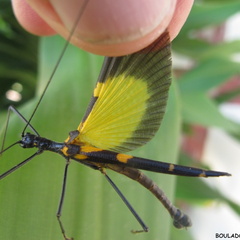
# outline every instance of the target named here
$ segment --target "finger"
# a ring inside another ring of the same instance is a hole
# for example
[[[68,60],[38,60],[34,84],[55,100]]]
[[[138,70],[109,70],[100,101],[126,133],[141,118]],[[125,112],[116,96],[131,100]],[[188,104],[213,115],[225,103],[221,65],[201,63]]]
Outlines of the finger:
[[[176,1],[156,0],[147,1],[143,0],[134,1],[126,0],[110,2],[105,0],[90,0],[73,37],[72,42],[79,47],[85,50],[96,54],[113,56],[131,53],[140,49],[148,45],[158,37],[166,28],[169,24],[170,37],[174,38],[183,24],[190,10],[192,4],[192,0],[180,0],[176,3]],[[53,0],[51,5],[49,2],[40,0],[32,0],[31,4],[51,27],[58,33],[66,38],[69,34],[69,30],[73,26],[80,7],[76,4],[82,4],[83,1],[76,0],[62,1],[60,5],[58,0]],[[45,33],[41,27],[45,25],[41,24],[38,28],[40,33]],[[175,9],[176,4],[180,6],[181,10]],[[28,21],[29,24],[35,21]],[[20,0],[14,0],[13,3],[18,1]],[[34,15],[28,15],[29,18]]]
[[[44,36],[46,36],[56,34],[56,32],[34,11],[25,0],[12,0],[12,5],[15,16],[20,24],[29,32],[35,35]]]
[[[174,11],[173,17],[170,22],[168,28],[169,33],[172,40],[177,36],[185,22],[190,12],[194,1],[192,0],[178,0],[175,9],[175,13]]]

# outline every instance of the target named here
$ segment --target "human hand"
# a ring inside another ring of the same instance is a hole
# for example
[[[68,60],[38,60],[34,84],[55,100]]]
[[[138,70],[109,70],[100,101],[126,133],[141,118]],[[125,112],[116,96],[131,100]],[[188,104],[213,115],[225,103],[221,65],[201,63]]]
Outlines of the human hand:
[[[155,40],[167,27],[172,41],[177,36],[187,17],[193,4],[193,0],[123,0],[119,1],[97,0],[87,0],[87,5],[71,40],[72,43],[85,50],[96,54],[110,56],[115,56],[128,54],[139,50],[145,47]],[[69,37],[69,32],[73,27],[80,9],[82,7],[84,0],[70,0],[66,1],[52,0],[12,0],[13,8],[16,16],[19,22],[27,31],[40,36],[59,34],[65,38]]]

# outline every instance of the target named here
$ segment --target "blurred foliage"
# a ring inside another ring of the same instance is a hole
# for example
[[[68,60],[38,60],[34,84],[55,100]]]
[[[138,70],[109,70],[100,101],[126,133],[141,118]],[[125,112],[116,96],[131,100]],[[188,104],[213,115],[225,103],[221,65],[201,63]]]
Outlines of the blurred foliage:
[[[0,82],[1,86],[0,91],[0,110],[6,108],[11,104],[16,106],[20,105],[28,100],[33,97],[35,93],[36,79],[37,74],[38,38],[30,34],[23,29],[16,20],[14,16],[12,11],[11,2],[7,0],[1,0],[0,3]],[[23,86],[19,90],[22,97],[21,101],[15,102],[10,100],[5,97],[7,91],[14,88],[14,83],[18,83]]]
[[[239,62],[233,61],[233,54],[240,53],[240,40],[226,41],[223,36],[225,31],[225,24],[228,19],[235,14],[239,13],[240,6],[240,2],[235,0],[230,1],[220,0],[206,0],[204,1],[196,1],[188,18],[178,37],[173,42],[173,51],[188,60],[190,63],[187,68],[175,68],[175,73],[180,93],[180,100],[182,105],[183,133],[186,136],[194,134],[191,130],[192,126],[197,125],[208,127],[217,127],[226,131],[237,139],[239,139],[240,133],[240,129],[239,125],[222,115],[219,110],[219,104],[230,101],[240,97],[240,86],[234,88],[229,91],[217,95],[211,94],[216,92],[233,78],[237,76],[240,82],[240,71]],[[176,198],[186,203],[193,204],[200,204],[217,200],[226,203],[236,214],[240,215],[240,206],[229,199],[216,190],[210,187],[200,179],[190,179],[177,177]],[[179,163],[185,165],[191,165],[199,159],[192,159],[190,155],[186,152],[179,155]],[[173,229],[172,232],[172,239],[190,239],[189,232],[184,234],[183,238]],[[202,166],[198,163],[197,167],[207,168]]]
[[[219,111],[219,104],[233,99],[239,95],[240,89],[233,89],[232,91],[213,97],[212,92],[234,77],[240,75],[239,63],[232,61],[232,55],[240,51],[240,40],[226,42],[221,36],[215,39],[219,29],[223,31],[226,20],[240,10],[240,0],[200,0],[195,3],[187,21],[177,38],[173,42],[173,51],[191,61],[191,67],[185,68],[176,68],[175,72],[178,94],[173,94],[177,99],[177,104],[181,103],[182,111],[176,111],[175,124],[161,125],[165,128],[159,131],[169,131],[173,125],[178,129],[179,119],[183,120],[184,130],[189,129],[195,124],[207,127],[216,126],[222,129],[239,138],[240,126],[224,117]],[[17,82],[23,86],[22,100],[14,105],[21,105],[35,96],[37,70],[38,42],[37,38],[23,31],[14,18],[7,0],[0,2],[0,85],[0,110],[5,109],[11,102],[5,98],[5,93]],[[49,90],[50,95],[54,97],[54,103],[52,97],[48,96],[38,117],[44,119],[45,113],[52,132],[47,132],[41,122],[36,122],[38,129],[54,138],[63,139],[59,131],[70,131],[72,126],[76,127],[80,119],[80,106],[85,106],[90,95],[86,94],[93,88],[93,80],[89,85],[85,83],[80,87],[60,81],[60,75],[55,88]],[[72,206],[74,210],[79,207],[78,215],[82,216],[82,222],[87,225],[93,218],[96,227],[107,240],[109,236],[120,236],[119,239],[130,239],[131,235],[123,237],[120,230],[124,232],[131,227],[112,223],[108,219],[110,215],[106,202],[111,203],[109,194],[105,188],[101,194],[102,188],[98,187],[99,180],[92,181],[93,176],[82,171],[81,175],[86,175],[84,180],[71,180],[81,184],[87,182],[95,187],[92,196],[87,187],[83,186],[69,194],[79,201],[67,204]],[[176,193],[176,198],[191,204],[197,204],[205,201],[217,199],[226,203],[238,214],[240,214],[239,207],[217,191],[215,191],[199,179],[177,178]],[[42,89],[47,79],[46,69],[50,71],[49,65],[56,61],[47,59],[47,55],[51,51],[62,51],[55,39],[56,44],[52,45],[42,42],[40,53],[40,77],[41,83],[38,87]],[[31,184],[35,181],[39,181],[38,186],[46,191],[50,191],[54,200],[59,193],[60,188],[48,190],[44,189],[51,186],[42,186],[37,172],[45,172],[46,165],[40,171],[41,167],[35,166],[35,173],[33,168],[29,167],[29,172],[24,172],[25,181],[24,186]],[[93,55],[85,56],[84,57],[72,59],[77,66],[79,72],[79,65],[87,63],[91,68],[90,72],[78,78],[96,78],[101,60],[95,59]],[[54,213],[45,209],[51,206],[57,206],[56,202],[47,203],[48,196],[44,194],[45,200],[40,199],[40,195],[36,195],[35,200],[38,204],[39,212],[44,211],[45,216],[39,216],[39,221]],[[59,231],[56,221],[53,215],[53,224],[50,220],[43,226],[42,239],[54,239],[54,233]],[[163,235],[161,239],[192,239],[189,232],[172,230],[170,226]],[[152,144],[155,148],[149,145],[138,152],[139,156],[157,158],[152,154],[159,146],[154,139]],[[68,60],[65,64],[65,70],[61,72],[67,80],[72,73],[72,62]],[[187,154],[179,154],[180,163],[187,165],[193,165],[193,161]],[[168,179],[160,185],[171,193],[175,184]],[[30,206],[33,202],[29,202],[22,207],[27,211],[18,211],[19,216],[29,213],[31,217]],[[131,184],[124,183],[125,187],[133,189],[126,193],[134,203],[134,190]],[[85,201],[86,206],[90,205],[96,212],[90,211],[86,213],[84,204],[80,207],[80,201]],[[154,223],[155,217],[154,213],[150,212],[145,214],[149,222]],[[139,192],[136,200],[143,203],[147,197]],[[23,230],[22,236],[27,235],[25,227],[27,223],[22,222],[18,228]],[[167,149],[177,148],[178,144],[169,140]],[[14,204],[16,199],[21,202],[20,194],[12,196],[13,202],[9,201],[9,205]],[[177,141],[179,136],[176,132],[169,134],[165,134]],[[125,210],[116,211],[111,208],[116,216],[125,215]],[[34,199],[34,187],[23,187],[28,190]],[[102,225],[102,218],[93,217],[103,215],[105,220],[110,226]],[[49,172],[50,176],[42,178],[52,182],[53,172]],[[39,239],[39,233],[33,231],[32,239]],[[151,232],[158,227],[158,222],[151,226]],[[69,89],[70,95],[65,95],[64,89]],[[74,217],[76,229],[79,219]],[[55,230],[48,236],[48,230],[53,228]],[[73,50],[72,55],[68,56],[69,60],[77,51]],[[206,32],[210,32],[212,37],[206,37]],[[102,239],[98,235],[90,239]],[[170,225],[167,220],[160,223]],[[32,222],[32,228],[36,228],[36,223]],[[91,201],[97,199],[97,205]],[[70,219],[72,213],[68,208]],[[146,209],[139,205],[138,209]],[[110,228],[110,234],[105,228]],[[14,237],[20,240],[20,235]],[[34,174],[38,178],[33,180]],[[145,236],[143,239],[152,239]],[[29,198],[27,193],[24,198]],[[185,130],[183,134],[189,134]],[[50,164],[46,160],[44,164]],[[151,206],[155,210],[151,202],[149,209]],[[124,219],[128,221],[128,215]],[[28,178],[32,180],[29,184]],[[44,202],[48,204],[41,206]],[[30,102],[30,106],[35,105]],[[98,209],[102,207],[106,210]],[[12,219],[13,223],[17,219]],[[80,91],[81,97],[78,97]],[[124,193],[128,190],[124,189]],[[148,199],[148,203],[152,200]]]
[[[219,34],[219,30],[223,32],[225,21],[234,14],[239,12],[240,6],[240,1],[221,1],[198,1],[193,7],[188,19],[177,38],[173,41],[173,50],[187,58],[193,63],[194,66],[184,72],[177,78],[182,98],[183,114],[183,120],[188,123],[195,124],[199,124],[205,126],[217,126],[231,132],[239,132],[239,126],[227,119],[219,113],[218,105],[224,101],[228,101],[240,95],[240,87],[215,98],[211,95],[211,91],[216,90],[225,83],[229,81],[232,77],[240,75],[239,63],[234,62],[232,58],[233,54],[240,52],[240,40],[228,41],[224,41],[222,34]],[[206,36],[206,31],[212,35],[209,40]],[[215,39],[217,34],[218,40]]]

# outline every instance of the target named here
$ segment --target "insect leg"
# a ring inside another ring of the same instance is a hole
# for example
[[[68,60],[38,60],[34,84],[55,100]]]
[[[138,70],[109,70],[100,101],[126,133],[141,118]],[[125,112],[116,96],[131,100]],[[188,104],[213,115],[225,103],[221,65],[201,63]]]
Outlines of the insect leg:
[[[61,220],[61,215],[64,199],[66,187],[67,178],[68,168],[70,163],[70,159],[68,158],[66,158],[66,163],[64,173],[62,188],[60,199],[60,200],[58,208],[57,215],[56,215],[58,220],[61,231],[65,240],[73,240],[73,238],[68,238],[66,235],[65,230],[63,224]]]
[[[38,151],[31,156],[26,159],[18,164],[7,171],[0,175],[0,180],[4,178],[13,172],[27,163],[37,155],[41,154],[42,152],[43,151]]]
[[[103,173],[107,180],[111,185],[117,193],[128,208],[134,216],[141,226],[142,228],[142,230],[136,230],[138,231],[132,230],[133,233],[145,232],[148,232],[148,227],[146,225],[134,209],[122,193],[119,189],[111,179],[106,173],[103,169],[101,169],[99,170]]]
[[[140,171],[137,169],[118,166],[119,165],[107,164],[108,168],[124,175],[138,182],[152,193],[163,205],[167,210],[173,219],[173,225],[177,228],[186,228],[191,226],[192,224],[190,219],[186,214],[182,213],[179,209],[175,207],[167,197],[163,191],[159,188],[155,182]]]

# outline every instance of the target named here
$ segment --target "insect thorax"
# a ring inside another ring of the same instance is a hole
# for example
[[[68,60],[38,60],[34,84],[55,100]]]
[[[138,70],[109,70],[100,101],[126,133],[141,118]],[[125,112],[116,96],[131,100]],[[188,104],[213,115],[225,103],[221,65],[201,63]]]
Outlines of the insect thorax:
[[[41,151],[45,151],[46,150],[59,153],[61,149],[63,149],[64,148],[66,144],[65,143],[61,143],[55,142],[51,140],[29,133],[25,133],[20,142],[21,147],[26,148],[37,148]]]

